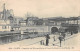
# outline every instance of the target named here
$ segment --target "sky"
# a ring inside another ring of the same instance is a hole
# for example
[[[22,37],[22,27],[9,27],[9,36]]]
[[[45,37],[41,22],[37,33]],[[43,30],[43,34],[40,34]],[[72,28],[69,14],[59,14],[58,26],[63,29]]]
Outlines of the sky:
[[[80,14],[80,0],[0,0],[0,11],[2,11],[3,3],[7,4],[6,5],[6,9],[13,9],[14,15],[17,16],[24,17],[27,13],[31,13],[32,15],[44,18],[49,17],[54,17],[61,16],[66,17],[75,16],[79,16]]]

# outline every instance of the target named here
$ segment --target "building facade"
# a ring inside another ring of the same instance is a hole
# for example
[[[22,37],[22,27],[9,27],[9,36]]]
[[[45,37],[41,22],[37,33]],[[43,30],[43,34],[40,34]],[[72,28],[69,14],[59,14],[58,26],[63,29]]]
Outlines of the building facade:
[[[7,21],[1,20],[0,21],[0,31],[10,31],[11,29],[10,20],[5,20]]]

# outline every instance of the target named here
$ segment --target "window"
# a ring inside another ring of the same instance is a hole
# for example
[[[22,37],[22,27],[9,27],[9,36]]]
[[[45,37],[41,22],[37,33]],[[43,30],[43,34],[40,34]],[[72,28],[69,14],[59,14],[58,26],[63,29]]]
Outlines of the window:
[[[7,27],[6,26],[2,26],[2,29],[6,29]]]
[[[9,25],[8,28],[9,30]]]

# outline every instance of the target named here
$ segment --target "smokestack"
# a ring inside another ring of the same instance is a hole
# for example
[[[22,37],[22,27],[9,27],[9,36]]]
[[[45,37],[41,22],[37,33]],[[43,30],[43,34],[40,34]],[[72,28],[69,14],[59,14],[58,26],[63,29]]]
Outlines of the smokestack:
[[[5,3],[3,5],[3,18],[5,21],[6,17],[6,14]]]

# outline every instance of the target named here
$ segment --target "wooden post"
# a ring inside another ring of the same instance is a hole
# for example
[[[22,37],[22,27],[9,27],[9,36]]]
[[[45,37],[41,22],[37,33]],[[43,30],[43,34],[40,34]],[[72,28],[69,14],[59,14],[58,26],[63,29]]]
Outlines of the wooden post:
[[[75,21],[74,19],[74,23],[75,25]]]
[[[69,24],[69,19],[68,22]]]
[[[78,16],[77,18],[77,26],[78,24]]]

